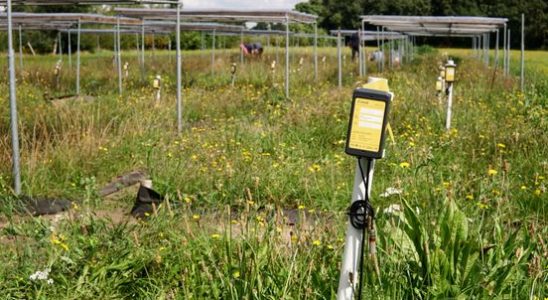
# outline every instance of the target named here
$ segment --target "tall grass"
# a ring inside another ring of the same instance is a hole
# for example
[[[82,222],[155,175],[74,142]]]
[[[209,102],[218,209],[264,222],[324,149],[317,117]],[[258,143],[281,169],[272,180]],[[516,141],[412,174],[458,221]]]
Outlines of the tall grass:
[[[95,101],[53,105],[43,98],[74,92],[74,73],[65,60],[58,88],[52,73],[57,57],[25,57],[24,69],[17,73],[24,194],[66,197],[78,203],[67,216],[50,218],[30,218],[13,213],[17,200],[11,196],[9,118],[7,105],[0,106],[0,193],[3,197],[0,238],[4,251],[0,252],[0,286],[5,298],[57,298],[264,299],[326,299],[335,297],[346,221],[345,210],[349,202],[355,160],[343,154],[351,91],[361,82],[345,48],[344,88],[336,88],[336,50],[320,50],[319,80],[314,82],[311,49],[291,52],[291,99],[285,99],[283,84],[283,52],[274,73],[270,67],[276,51],[270,48],[263,59],[239,64],[235,87],[230,86],[230,64],[240,60],[237,52],[218,50],[212,70],[210,53],[188,52],[184,53],[183,134],[176,134],[174,60],[163,51],[146,58],[146,77],[141,76],[135,53],[124,53],[123,61],[130,61],[130,77],[124,80],[124,96],[117,96],[117,74],[108,52],[82,56],[82,92],[95,97]],[[387,142],[387,156],[376,165],[372,202],[377,207],[381,278],[366,273],[366,292],[370,298],[400,299],[405,298],[486,298],[543,299],[548,292],[546,170],[546,74],[532,77],[525,93],[517,92],[514,78],[505,78],[470,58],[466,52],[455,52],[459,64],[455,89],[453,130],[444,131],[445,110],[433,91],[440,55],[434,52],[418,56],[417,61],[385,74],[395,95],[391,118],[396,140]],[[96,189],[118,175],[137,168],[149,172],[156,188],[170,199],[146,222],[138,222],[126,217],[135,195],[132,189],[115,198],[99,199]],[[156,106],[151,81],[155,74],[162,74],[163,100]],[[49,267],[53,284],[28,279],[31,274]],[[388,187],[403,188],[403,194],[384,198],[378,196]],[[393,214],[382,211],[391,204],[399,204],[404,211]],[[294,213],[300,221],[290,226],[282,216]],[[0,93],[7,95],[6,80],[0,81]],[[375,76],[375,66],[367,68]],[[297,63],[304,56],[303,67]]]

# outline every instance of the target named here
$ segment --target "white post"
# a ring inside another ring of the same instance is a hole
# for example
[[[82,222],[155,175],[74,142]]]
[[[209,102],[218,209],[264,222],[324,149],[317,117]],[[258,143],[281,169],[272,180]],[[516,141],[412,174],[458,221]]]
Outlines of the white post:
[[[314,23],[314,77],[316,82],[318,79],[318,61],[317,48],[318,38],[317,27],[317,23]]]
[[[508,33],[507,46],[508,50],[507,61],[507,75],[510,75],[510,70],[511,46],[511,31],[512,30],[508,29]]]
[[[80,49],[81,29],[81,21],[82,20],[78,19],[77,28],[78,26],[77,37],[77,57],[76,82],[76,94],[79,95],[80,95]]]
[[[382,26],[381,29],[382,34],[381,39],[381,51],[382,55],[381,62],[381,72],[384,72],[385,61],[384,44],[384,26]]]
[[[215,46],[216,30],[213,30],[212,35],[212,42],[211,59],[211,73],[213,76],[214,71],[215,53]]]
[[[242,44],[243,46],[244,41],[243,32],[243,28],[240,33],[240,64],[243,65],[244,59],[244,54],[241,48]]]
[[[362,35],[360,35],[359,38],[360,43],[360,47],[363,47],[362,54],[363,73],[364,76],[367,76],[367,52],[365,42],[365,38],[362,42]],[[362,34],[364,33],[365,29],[365,24],[363,20],[361,22],[361,26]]]
[[[525,38],[524,34],[525,22],[525,18],[523,13],[521,16],[521,57],[520,76],[520,88],[523,93],[524,89],[524,58],[525,42],[524,38]]]
[[[503,71],[504,75],[507,75],[507,57],[508,53],[507,48],[507,26],[505,22],[503,32]]]
[[[8,28],[8,54],[9,76],[9,89],[10,111],[10,124],[11,130],[12,152],[13,173],[14,187],[14,191],[17,196],[21,193],[20,160],[18,129],[16,98],[15,62],[14,55],[12,29],[12,15],[11,0],[7,0],[6,4]]]
[[[496,31],[495,48],[495,60],[494,65],[495,69],[497,69],[499,64],[499,30],[498,27]]]
[[[145,71],[146,73],[145,64],[145,25],[144,20],[142,20],[141,31],[141,74],[142,80],[145,80]]]
[[[181,133],[182,129],[182,88],[181,84],[182,78],[182,74],[181,67],[182,69],[180,42],[180,15],[181,5],[180,1],[177,5],[177,12],[176,45],[176,58],[177,90],[176,104],[177,106],[177,115],[178,133]]]
[[[117,16],[116,38],[116,55],[117,63],[118,79],[119,91],[119,95],[122,95],[123,90],[122,83],[122,68],[121,53],[121,49],[120,28],[120,18],[121,17]]]
[[[447,84],[449,85],[448,88],[447,112],[446,121],[446,129],[449,130],[451,125],[452,106],[453,85],[453,84],[454,83],[450,82]]]
[[[357,32],[359,44],[358,50],[358,57],[359,75],[361,77],[363,77],[364,73],[363,75],[362,60],[362,53],[361,38],[361,34],[362,34],[360,29],[358,29]]]
[[[68,60],[69,68],[72,68],[72,56],[71,39],[71,30],[69,29],[67,33],[68,43]]]
[[[355,298],[355,291],[358,287],[359,270],[362,239],[365,239],[364,231],[353,227],[349,221],[347,228],[347,232],[338,288],[337,300],[351,300]],[[366,199],[365,188],[367,183],[368,198],[370,194],[373,177],[375,160],[371,160],[371,166],[369,160],[365,159],[359,159],[355,168],[355,176],[351,204],[356,201]],[[360,170],[368,171],[369,169],[369,174],[365,174],[365,182]],[[361,169],[359,165],[361,163]]]
[[[18,28],[19,34],[19,52],[20,68],[22,71],[23,67],[23,60],[22,43],[22,28],[20,24]]]
[[[286,14],[285,18],[286,32],[286,42],[285,49],[286,47],[285,58],[285,90],[286,98],[289,98],[289,47],[289,18],[287,14]]]
[[[337,48],[338,66],[338,86],[339,88],[342,87],[342,64],[341,45],[341,33],[339,28],[337,35]]]

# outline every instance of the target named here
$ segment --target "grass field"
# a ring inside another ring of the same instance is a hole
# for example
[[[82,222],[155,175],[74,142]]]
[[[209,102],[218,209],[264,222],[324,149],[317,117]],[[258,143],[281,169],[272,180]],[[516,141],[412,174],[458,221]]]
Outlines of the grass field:
[[[315,83],[310,48],[291,52],[291,99],[285,99],[283,83],[283,52],[278,53],[280,60],[273,72],[270,64],[277,54],[271,49],[262,61],[250,61],[238,66],[235,87],[230,86],[230,63],[239,60],[238,52],[218,50],[212,71],[210,52],[184,52],[183,133],[176,133],[174,58],[160,51],[146,57],[146,77],[141,78],[135,53],[125,51],[123,61],[129,61],[130,77],[124,80],[124,95],[118,96],[116,72],[109,52],[82,55],[82,94],[94,96],[96,101],[53,105],[43,98],[74,93],[74,62],[71,70],[65,56],[58,87],[53,72],[57,56],[25,57],[23,70],[18,70],[18,102],[23,194],[74,199],[72,211],[58,216],[33,218],[15,213],[20,201],[11,192],[11,151],[5,62],[2,67],[0,119],[0,244],[0,299],[334,299],[336,292],[356,159],[343,154],[352,90],[362,82],[345,49],[343,88],[338,89],[335,49],[320,49],[319,79]],[[377,215],[380,278],[367,264],[364,289],[368,299],[545,299],[548,295],[548,203],[545,191],[548,166],[548,52],[532,51],[526,53],[526,92],[519,92],[519,78],[507,78],[471,58],[468,50],[443,49],[418,55],[414,61],[380,75],[373,64],[368,67],[371,76],[385,76],[395,96],[390,118],[396,140],[387,142],[387,156],[376,163],[372,199]],[[155,188],[169,199],[148,221],[137,221],[128,216],[137,192],[133,187],[109,198],[100,198],[96,190],[117,176],[132,170],[144,170],[152,177]],[[445,108],[433,91],[443,52],[453,55],[458,65],[451,131],[445,131]],[[155,74],[162,74],[162,101],[156,106],[151,81]],[[404,190],[398,195],[379,197],[389,186]],[[282,215],[295,212],[297,224],[288,226]],[[512,53],[512,74],[518,74],[518,53]],[[392,203],[401,205],[403,212],[384,212]],[[47,279],[31,279],[31,275],[48,269]]]

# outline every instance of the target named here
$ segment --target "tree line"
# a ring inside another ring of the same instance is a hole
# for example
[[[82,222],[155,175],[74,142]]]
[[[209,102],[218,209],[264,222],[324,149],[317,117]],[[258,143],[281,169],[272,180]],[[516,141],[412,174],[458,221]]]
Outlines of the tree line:
[[[525,37],[526,49],[546,49],[548,45],[548,0],[543,0],[311,0],[296,5],[296,10],[319,15],[318,26],[326,30],[339,28],[344,29],[357,29],[361,26],[359,16],[364,15],[391,15],[444,16],[474,16],[503,17],[509,19],[508,25],[512,33],[512,47],[519,47],[520,43],[521,21],[521,13],[526,15]],[[434,44],[464,44],[469,47],[470,42],[462,39],[428,39],[424,38],[423,41]],[[375,27],[369,26],[365,29],[375,30]],[[492,44],[494,44],[494,38],[492,38]]]

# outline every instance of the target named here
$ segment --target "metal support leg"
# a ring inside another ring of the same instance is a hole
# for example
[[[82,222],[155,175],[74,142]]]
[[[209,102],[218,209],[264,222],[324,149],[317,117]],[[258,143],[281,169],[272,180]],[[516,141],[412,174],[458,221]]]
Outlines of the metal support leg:
[[[523,13],[521,16],[521,53],[520,60],[521,58],[520,73],[520,86],[522,93],[524,90],[524,61],[525,41],[525,37],[524,33],[525,23],[525,18]]]
[[[286,98],[289,98],[289,47],[289,18],[287,14],[286,13],[285,20],[286,33],[285,58],[285,90]]]
[[[68,62],[69,68],[72,68],[72,54],[71,37],[71,31],[69,30],[67,34],[68,44]]]
[[[76,94],[79,95],[80,95],[80,51],[81,31],[81,21],[82,20],[78,19],[77,28],[78,28],[77,35],[77,60],[76,79]]]
[[[215,44],[216,32],[217,31],[213,30],[212,37],[212,42],[211,59],[211,73],[213,76],[214,72],[215,54]]]
[[[8,28],[8,56],[9,78],[9,90],[10,112],[11,141],[12,143],[12,155],[14,191],[17,196],[21,193],[21,187],[19,142],[16,100],[16,90],[14,49],[13,46],[11,0],[7,0],[6,4]]]
[[[317,50],[318,38],[317,27],[317,23],[314,23],[314,78],[316,82],[318,79],[318,55]]]
[[[182,65],[181,57],[180,38],[180,18],[181,4],[177,4],[177,14],[176,19],[177,17],[176,40],[176,64],[177,70],[176,72],[177,76],[176,81],[177,79],[177,97],[176,102],[177,108],[177,117],[178,133],[181,133],[182,129],[182,88],[181,84],[182,78],[182,69],[181,71]]]
[[[118,77],[119,95],[122,95],[123,91],[122,80],[122,68],[121,53],[121,49],[120,28],[120,18],[118,15],[117,19],[116,34],[116,53],[117,65]]]
[[[19,52],[20,68],[22,71],[23,67],[23,60],[22,43],[22,28],[20,24],[18,29],[19,33]]]
[[[339,88],[342,87],[342,62],[341,39],[341,35],[340,28],[337,34],[337,47],[338,67],[338,86]]]

